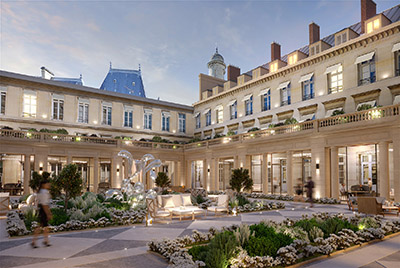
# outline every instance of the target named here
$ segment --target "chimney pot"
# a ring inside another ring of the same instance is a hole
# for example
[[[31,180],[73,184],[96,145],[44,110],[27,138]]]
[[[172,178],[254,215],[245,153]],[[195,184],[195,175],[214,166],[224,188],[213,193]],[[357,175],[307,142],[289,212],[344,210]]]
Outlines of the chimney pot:
[[[376,4],[374,1],[370,0],[361,0],[361,33],[364,33],[365,31],[365,21],[372,17],[374,17],[376,14]]]
[[[281,58],[281,47],[278,43],[274,42],[272,42],[271,45],[271,62],[276,60],[280,60]]]
[[[319,41],[320,39],[320,29],[319,25],[318,25],[313,22],[309,24],[309,43],[310,45],[314,43]]]
[[[227,69],[227,80],[230,81],[234,82],[236,83],[237,81],[237,77],[240,76],[240,68],[239,68],[235,66],[229,65]]]

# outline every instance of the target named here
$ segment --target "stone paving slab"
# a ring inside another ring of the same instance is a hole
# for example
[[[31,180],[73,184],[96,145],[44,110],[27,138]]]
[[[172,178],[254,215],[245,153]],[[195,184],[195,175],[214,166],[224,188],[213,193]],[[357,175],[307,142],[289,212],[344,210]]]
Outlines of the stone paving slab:
[[[113,267],[126,268],[130,267],[135,268],[142,268],[146,267],[157,268],[164,268],[168,266],[163,258],[155,254],[143,254],[139,255],[133,256],[117,259],[111,260],[110,261],[98,262],[94,264],[88,264],[79,267],[96,268],[108,268]],[[148,264],[151,263],[151,266]]]
[[[143,247],[147,246],[147,241],[126,240],[122,240],[108,239],[91,247],[76,254],[71,257],[76,257],[90,255],[95,254],[102,253],[110,251],[110,249],[115,250],[124,250],[130,248]]]
[[[51,261],[52,259],[43,258],[29,257],[25,257],[5,256],[1,256],[0,261],[0,268],[5,268],[14,267],[31,264],[35,264],[39,265],[37,267],[41,266],[40,265],[39,263],[48,262],[46,261]]]
[[[113,237],[110,239],[125,240],[150,241],[153,239],[174,238],[180,235],[185,229],[183,228],[166,228],[168,229],[155,227],[149,228],[142,227],[138,227],[136,228],[132,228]]]

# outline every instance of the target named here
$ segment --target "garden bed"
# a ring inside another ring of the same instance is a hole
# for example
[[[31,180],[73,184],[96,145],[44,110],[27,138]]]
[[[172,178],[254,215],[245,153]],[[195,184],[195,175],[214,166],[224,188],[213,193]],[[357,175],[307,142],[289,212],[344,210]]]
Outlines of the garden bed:
[[[256,267],[278,267],[294,265],[323,255],[329,255],[336,251],[344,249],[370,241],[381,239],[386,236],[400,231],[400,222],[385,221],[378,217],[367,217],[363,218],[357,215],[349,219],[345,218],[342,214],[330,215],[326,213],[319,213],[309,218],[304,215],[302,219],[294,221],[287,219],[281,223],[270,221],[263,221],[257,224],[233,226],[220,230],[210,229],[208,233],[201,233],[194,231],[192,236],[181,237],[172,240],[166,239],[162,241],[153,241],[149,243],[149,249],[166,257],[172,267],[230,267],[234,268],[245,267],[251,268]]]

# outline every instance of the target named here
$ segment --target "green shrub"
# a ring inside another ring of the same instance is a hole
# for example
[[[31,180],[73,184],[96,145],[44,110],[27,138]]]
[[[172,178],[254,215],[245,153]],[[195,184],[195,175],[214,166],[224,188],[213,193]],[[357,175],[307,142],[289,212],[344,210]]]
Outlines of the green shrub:
[[[193,260],[205,260],[207,256],[209,247],[207,246],[194,246],[188,250],[188,253],[193,256]]]
[[[196,199],[196,203],[199,204],[201,204],[205,202],[207,200],[200,194],[198,195],[197,195]]]
[[[113,198],[107,200],[106,207],[110,208],[111,207],[121,210],[128,210],[130,209],[130,205],[128,203],[124,203],[117,199]]]
[[[36,211],[33,207],[29,207],[24,213],[24,222],[27,229],[27,230],[31,230],[32,226],[32,222],[36,221],[37,223],[38,221],[38,216]]]
[[[320,223],[314,218],[310,219],[303,219],[298,221],[293,225],[297,227],[301,227],[301,228],[309,233],[312,228],[315,227],[319,227],[320,225]]]
[[[359,106],[358,105],[357,111],[361,111],[368,110],[375,107],[371,106],[373,105],[367,104],[363,104]]]
[[[242,191],[247,191],[252,189],[253,185],[253,180],[250,178],[248,169],[239,168],[237,169],[233,169],[232,171],[232,175],[229,183],[232,189],[236,191],[238,193]]]
[[[156,142],[161,143],[163,139],[159,136],[154,136],[152,139],[153,142]]]
[[[234,232],[235,237],[238,243],[241,247],[244,247],[248,242],[251,235],[251,232],[249,226],[246,224],[241,224],[239,228],[237,228]]]
[[[238,200],[238,205],[240,206],[244,206],[245,204],[249,204],[250,202],[245,196],[238,194],[236,197],[237,202]]]
[[[69,134],[67,130],[62,128],[58,129],[54,132],[58,134],[63,134],[68,135]]]
[[[250,129],[249,128],[248,133],[257,131],[261,130],[257,127],[254,127]]]
[[[358,227],[350,223],[349,222],[336,217],[332,218],[329,218],[322,222],[320,226],[318,227],[324,232],[324,236],[325,238],[327,237],[331,234],[336,234],[343,229],[350,229],[354,231],[358,231]]]
[[[379,228],[380,226],[380,225],[374,218],[370,217],[366,217],[366,218],[361,219],[358,224],[360,228],[362,226],[364,228]]]
[[[227,132],[226,136],[229,136],[227,137],[235,135],[235,132],[231,130]]]
[[[101,193],[100,193],[96,195],[97,199],[98,202],[103,203],[105,200],[105,195]]]
[[[210,242],[208,251],[205,259],[206,267],[211,268],[226,268],[228,264],[230,258],[234,256],[235,251],[238,245],[238,243],[235,237],[232,232],[225,231],[216,235]]]
[[[311,242],[314,242],[316,238],[323,238],[324,236],[324,232],[319,228],[315,226],[313,226],[309,232],[309,238]]]
[[[343,109],[336,109],[338,110],[334,110],[332,113],[332,116],[335,116],[345,114]]]
[[[168,176],[165,172],[158,172],[157,176],[155,180],[155,184],[159,187],[163,189],[169,187],[171,185],[171,181]]]
[[[50,225],[55,226],[66,223],[69,219],[69,217],[63,208],[52,208],[51,210],[53,218],[52,216],[52,218],[49,222]]]
[[[297,124],[298,122],[295,118],[291,117],[293,118],[289,118],[285,120],[284,125],[286,125]]]

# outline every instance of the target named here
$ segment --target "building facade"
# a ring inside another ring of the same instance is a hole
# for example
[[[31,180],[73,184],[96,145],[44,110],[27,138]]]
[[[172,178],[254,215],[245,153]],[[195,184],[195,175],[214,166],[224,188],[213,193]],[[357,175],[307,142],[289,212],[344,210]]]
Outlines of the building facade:
[[[73,85],[68,85],[1,71],[2,106],[1,125],[11,129],[1,129],[2,183],[22,178],[27,186],[30,175],[22,170],[45,170],[56,172],[65,163],[86,164],[88,189],[96,191],[99,182],[108,181],[112,187],[119,187],[124,174],[128,174],[124,161],[117,156],[119,150],[126,149],[139,158],[146,153],[152,153],[166,164],[162,167],[172,178],[173,185],[189,188],[201,187],[210,190],[224,190],[228,187],[232,168],[248,168],[255,184],[252,191],[279,194],[293,194],[293,187],[298,180],[305,181],[309,176],[314,179],[316,197],[339,197],[340,183],[346,188],[372,180],[372,189],[382,196],[400,201],[400,4],[377,15],[375,2],[368,0],[361,0],[361,22],[320,39],[319,26],[314,23],[309,25],[309,44],[282,57],[280,44],[271,43],[271,61],[246,73],[241,73],[239,67],[229,66],[226,71],[223,57],[217,51],[208,64],[209,74],[199,74],[199,100],[191,107]],[[30,132],[30,128],[66,129],[70,135]],[[151,139],[154,135],[182,144],[147,142],[139,139]],[[151,188],[148,177],[144,179]],[[61,103],[64,110],[60,114]]]

